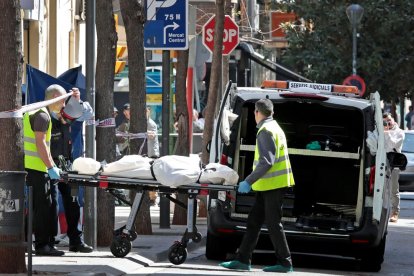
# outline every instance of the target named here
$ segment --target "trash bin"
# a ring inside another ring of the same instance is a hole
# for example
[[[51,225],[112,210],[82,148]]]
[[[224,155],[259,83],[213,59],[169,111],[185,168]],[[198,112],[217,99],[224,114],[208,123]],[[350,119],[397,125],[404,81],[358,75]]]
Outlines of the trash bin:
[[[25,181],[26,171],[0,171],[0,235],[18,235],[22,232],[23,228],[24,195]]]

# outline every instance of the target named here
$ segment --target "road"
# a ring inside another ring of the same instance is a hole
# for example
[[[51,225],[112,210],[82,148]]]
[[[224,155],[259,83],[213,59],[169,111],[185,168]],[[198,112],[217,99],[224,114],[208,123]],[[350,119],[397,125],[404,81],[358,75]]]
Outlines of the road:
[[[382,269],[379,273],[374,273],[360,272],[358,269],[358,262],[352,259],[306,256],[293,255],[294,265],[295,271],[289,275],[387,275],[414,275],[414,251],[412,248],[414,244],[414,193],[403,193],[401,203],[401,216],[398,222],[389,224],[389,232],[387,240],[385,258]],[[138,274],[133,275],[230,275],[271,275],[261,270],[266,263],[266,256],[259,256],[260,264],[254,264],[252,271],[248,272],[232,271],[224,269],[218,266],[218,262],[207,260],[204,255],[205,247],[201,247],[195,251],[190,252],[185,263],[179,266],[175,266],[166,261],[152,264],[151,266],[140,269]]]

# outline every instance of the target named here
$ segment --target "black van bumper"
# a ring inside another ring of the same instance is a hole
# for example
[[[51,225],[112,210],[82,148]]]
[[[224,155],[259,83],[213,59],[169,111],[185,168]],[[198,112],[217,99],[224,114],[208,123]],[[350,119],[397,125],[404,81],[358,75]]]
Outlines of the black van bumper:
[[[284,224],[286,237],[291,251],[295,253],[327,254],[353,257],[357,257],[364,254],[368,251],[377,247],[380,243],[384,235],[384,230],[380,228],[381,223],[376,224],[372,222],[372,212],[368,208],[363,216],[367,218],[363,226],[357,231],[346,233],[313,232],[297,229],[294,225]],[[208,217],[209,221],[208,228],[209,235],[213,235],[220,238],[224,242],[239,245],[243,236],[246,231],[246,223],[245,219],[232,218],[229,214],[224,212],[220,202],[217,202],[217,205],[209,209]],[[266,229],[263,228],[255,250],[274,250]]]

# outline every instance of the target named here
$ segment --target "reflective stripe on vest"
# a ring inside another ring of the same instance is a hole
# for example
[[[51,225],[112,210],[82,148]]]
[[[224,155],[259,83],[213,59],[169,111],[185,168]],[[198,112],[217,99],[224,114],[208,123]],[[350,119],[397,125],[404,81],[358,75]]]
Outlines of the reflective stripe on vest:
[[[264,191],[293,186],[295,184],[288,154],[286,138],[284,133],[275,120],[269,122],[265,122],[258,131],[258,135],[264,129],[270,132],[274,138],[276,150],[275,157],[276,157],[275,162],[272,166],[263,177],[258,180],[252,185],[252,189],[256,191]],[[258,164],[260,156],[256,140],[255,152],[254,156],[253,171]]]
[[[23,117],[24,141],[24,147],[25,159],[24,157],[25,164],[25,168],[39,171],[43,172],[47,172],[47,167],[39,156],[36,144],[35,138],[35,134],[30,123],[30,116],[38,112],[45,112],[49,117],[49,122],[48,129],[46,133],[46,143],[49,149],[50,148],[51,130],[51,122],[49,114],[46,108],[41,108],[41,109],[25,113]]]

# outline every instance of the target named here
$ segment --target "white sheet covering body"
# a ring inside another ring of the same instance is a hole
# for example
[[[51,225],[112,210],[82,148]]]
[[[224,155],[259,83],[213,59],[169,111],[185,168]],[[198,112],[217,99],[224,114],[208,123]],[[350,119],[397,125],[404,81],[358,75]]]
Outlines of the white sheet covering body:
[[[203,169],[200,168],[200,159],[197,155],[185,156],[172,155],[164,156],[155,160],[150,158],[139,155],[126,155],[119,160],[108,164],[103,165],[94,159],[82,157],[78,158],[74,161],[72,169],[80,174],[93,175],[97,174],[102,167],[101,175],[150,180],[154,180],[151,170],[151,165],[157,181],[162,185],[174,187],[196,183],[206,183],[230,185],[236,185],[239,177],[236,171],[224,165],[216,163],[210,163]]]
[[[151,180],[149,179],[154,179],[151,173],[151,163],[153,159],[139,155],[124,155],[121,159],[114,162],[108,164],[103,167],[102,175],[123,177],[132,178],[146,179]]]
[[[218,163],[210,163],[202,170],[201,175],[199,181],[201,183],[210,183],[217,184],[232,185],[236,185],[238,181],[239,177],[236,171],[235,171],[229,167]]]
[[[174,187],[191,184],[197,182],[199,178],[201,172],[200,165],[200,161],[198,157],[194,158],[193,156],[187,157],[188,156],[168,155],[159,158],[155,160],[152,166],[153,172],[157,181],[164,185]]]
[[[92,175],[94,175],[98,173],[101,167],[101,163],[91,158],[82,157],[78,157],[80,158],[75,159],[72,165],[72,170],[77,172],[81,174]]]

